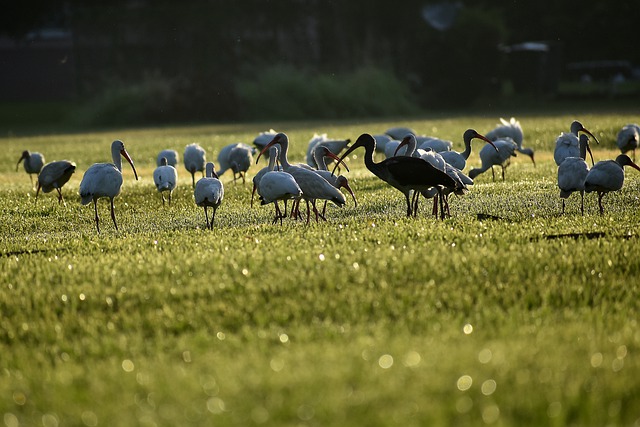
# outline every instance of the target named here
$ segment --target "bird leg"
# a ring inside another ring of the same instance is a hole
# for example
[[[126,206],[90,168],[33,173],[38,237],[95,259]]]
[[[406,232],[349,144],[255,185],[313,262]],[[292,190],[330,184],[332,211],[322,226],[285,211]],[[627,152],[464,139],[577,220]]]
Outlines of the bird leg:
[[[493,181],[495,182],[495,174],[493,166],[491,166],[492,174]]]
[[[502,180],[504,183],[505,179],[505,166],[502,166]]]
[[[206,226],[207,230],[209,228],[209,224],[208,213],[207,207],[205,204],[204,209],[206,222]]]
[[[94,202],[95,220],[96,224],[97,232],[100,233],[99,222],[99,220],[97,208],[97,199],[94,198],[93,202]]]
[[[407,217],[410,217],[412,213],[412,207],[409,194],[411,192],[406,192],[405,195],[407,206]]]
[[[168,202],[169,206],[171,205],[172,195],[172,191],[170,190],[168,198]]]
[[[217,209],[217,207],[213,207],[213,210],[210,225],[209,229],[212,230],[213,230],[214,222]]]
[[[307,212],[307,225],[309,224],[310,220],[310,207],[309,200],[306,200]]]
[[[165,206],[165,198],[163,194],[161,192],[162,203],[163,201],[163,206]]]
[[[38,195],[41,187],[40,183],[38,180],[38,184],[35,197],[35,201],[37,202]]]
[[[59,198],[58,196],[59,205],[62,202],[64,206],[66,206],[66,202],[64,201],[62,193],[60,188],[56,188]],[[39,190],[39,187],[38,188]]]
[[[566,200],[562,199],[562,214],[566,213],[565,212],[565,201]]]
[[[111,212],[111,216],[114,223],[115,229],[118,230],[117,222],[116,221],[114,204],[113,199],[110,199]]]
[[[437,188],[438,194],[436,197],[438,197],[440,200],[440,216],[441,220],[444,220],[445,218],[445,204],[444,197],[442,191],[442,190],[439,186],[435,188]]]
[[[603,192],[598,192],[598,202],[601,216],[602,215],[604,214],[604,210],[602,204],[602,199],[605,193]]]

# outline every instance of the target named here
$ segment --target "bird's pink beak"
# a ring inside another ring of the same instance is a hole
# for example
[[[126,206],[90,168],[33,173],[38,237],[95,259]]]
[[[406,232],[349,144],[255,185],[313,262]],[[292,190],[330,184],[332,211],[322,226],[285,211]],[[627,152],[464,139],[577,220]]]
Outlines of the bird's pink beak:
[[[401,147],[402,147],[408,144],[409,142],[409,137],[405,137],[398,146],[394,152],[394,156],[396,156]]]
[[[274,144],[279,142],[279,138],[280,137],[276,136],[262,149],[257,157],[256,162],[257,165],[259,160],[259,159],[263,154],[264,152],[268,151],[269,148],[274,145]]]
[[[354,207],[357,207],[357,202],[355,194],[349,185],[348,182],[344,181],[342,185],[351,195],[354,201]]]
[[[334,153],[327,149],[326,151],[325,149],[325,155],[335,160],[339,165],[341,162],[349,173],[350,171],[346,163],[338,156],[334,154]]]
[[[138,180],[138,177],[137,172],[135,168],[134,163],[130,157],[128,153],[125,149],[122,149],[120,152],[121,155],[128,161],[132,168],[134,173],[135,179]]]

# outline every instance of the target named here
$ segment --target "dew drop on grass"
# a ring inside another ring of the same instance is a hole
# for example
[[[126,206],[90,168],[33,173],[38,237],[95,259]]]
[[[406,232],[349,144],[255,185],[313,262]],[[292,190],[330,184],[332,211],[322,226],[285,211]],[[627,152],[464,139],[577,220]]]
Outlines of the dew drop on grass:
[[[6,413],[5,413],[3,418],[4,422],[7,427],[19,427],[20,423],[18,419],[14,414],[8,412]]]
[[[282,332],[279,336],[279,341],[284,344],[289,342],[289,338],[287,334],[283,333]]]
[[[324,254],[320,253],[318,257],[320,261],[324,261],[325,259],[325,258]]]
[[[392,356],[388,354],[384,354],[379,358],[378,363],[381,368],[386,369],[390,369],[394,362]]]
[[[419,353],[415,351],[411,351],[406,354],[406,355],[404,359],[404,365],[407,367],[414,367],[421,363],[421,357]]]
[[[486,349],[481,350],[478,355],[478,359],[480,363],[485,364],[490,362],[492,358],[492,353],[490,349]]]
[[[497,384],[495,380],[491,379],[484,381],[481,387],[481,391],[484,395],[488,396],[494,393],[497,387]]]
[[[472,385],[473,381],[471,376],[467,375],[462,375],[457,381],[457,388],[461,391],[465,391],[470,389]]]
[[[84,411],[81,415],[82,422],[87,426],[89,427],[93,427],[98,425],[98,419],[95,413],[91,411]]]
[[[483,409],[482,416],[484,422],[487,424],[492,424],[498,420],[500,415],[500,411],[498,406],[496,405],[490,405]]]
[[[473,326],[470,324],[468,323],[464,325],[463,330],[464,334],[469,335],[473,332]]]
[[[213,397],[207,400],[207,408],[211,413],[215,414],[219,414],[223,413],[226,409],[226,407],[224,401],[218,397]]]
[[[221,341],[225,340],[226,336],[223,332],[217,332],[216,337]]]
[[[126,359],[122,361],[122,367],[125,372],[132,372],[135,368],[133,361],[129,360],[130,359]]]

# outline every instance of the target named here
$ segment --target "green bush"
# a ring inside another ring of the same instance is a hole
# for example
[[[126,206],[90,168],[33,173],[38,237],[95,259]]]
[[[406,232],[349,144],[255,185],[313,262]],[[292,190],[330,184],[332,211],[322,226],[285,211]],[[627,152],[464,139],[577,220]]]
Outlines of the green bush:
[[[418,109],[417,104],[412,99],[408,88],[391,73],[383,70],[372,68],[363,68],[343,75],[314,73],[287,66],[281,65],[268,68],[255,79],[244,79],[236,82],[236,90],[243,118],[250,119],[290,119],[387,116],[416,113]]]

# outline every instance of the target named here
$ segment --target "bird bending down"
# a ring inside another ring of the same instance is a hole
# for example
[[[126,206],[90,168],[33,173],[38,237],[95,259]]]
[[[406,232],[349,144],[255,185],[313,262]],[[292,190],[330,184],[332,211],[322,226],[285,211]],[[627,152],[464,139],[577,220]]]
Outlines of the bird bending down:
[[[419,158],[404,156],[388,158],[377,164],[373,158],[376,143],[374,137],[366,133],[359,136],[355,143],[340,157],[340,162],[360,146],[365,149],[364,163],[369,171],[404,194],[407,206],[407,216],[411,216],[413,211],[410,198],[412,191],[422,191],[435,186],[455,185],[454,180],[444,172]]]
[[[176,168],[173,166],[168,164],[168,159],[164,157],[161,160],[160,165],[153,171],[153,177],[155,185],[162,198],[163,206],[165,203],[164,192],[168,192],[168,199],[169,205],[171,204],[172,194],[177,185],[178,174]]]
[[[237,178],[242,178],[243,185],[245,182],[245,175],[253,161],[252,155],[255,148],[243,143],[234,143],[226,146],[221,150],[218,156],[218,161],[219,169],[216,175],[220,176],[226,172],[226,170],[231,169],[234,177],[233,180],[235,184]]]
[[[196,205],[204,208],[207,229],[213,230],[214,221],[216,212],[223,200],[224,196],[224,187],[214,169],[214,165],[211,161],[206,164],[206,176],[200,179],[196,184],[194,191],[194,196]],[[209,221],[208,212],[208,206],[214,210],[211,216],[211,221]]]
[[[204,174],[206,159],[206,152],[201,146],[196,143],[186,145],[184,153],[184,164],[187,171],[191,174],[192,178],[192,187],[195,188],[195,174],[198,170]]]
[[[580,136],[580,157],[569,157],[565,158],[558,168],[558,178],[557,182],[560,189],[560,197],[562,200],[562,215],[565,211],[565,200],[574,192],[579,191],[581,196],[581,212],[584,216],[584,202],[585,180],[589,171],[589,167],[585,160],[587,152],[591,153],[588,140],[588,136],[585,133]]]
[[[500,117],[501,124],[497,125],[493,130],[489,131],[486,135],[487,138],[493,141],[509,137],[517,144],[516,152],[517,151],[530,157],[535,167],[534,150],[531,148],[525,148],[522,146],[524,137],[523,131],[519,121],[512,117],[509,122]]]
[[[633,151],[633,159],[635,162],[635,151],[638,146],[640,139],[640,127],[636,124],[628,124],[623,127],[618,133],[616,143],[621,152],[621,153],[625,154],[629,151]]]
[[[495,174],[492,166],[501,166],[502,170],[502,179],[504,182],[505,176],[505,169],[509,166],[511,157],[515,157],[516,156],[515,152],[517,148],[517,145],[511,138],[508,137],[494,141],[493,142],[493,148],[487,143],[480,151],[479,155],[482,167],[471,169],[468,176],[473,179],[490,168],[491,168],[492,172],[493,181],[495,181]]]
[[[111,216],[116,230],[118,230],[115,214],[114,203],[114,198],[120,194],[121,188],[123,181],[121,156],[127,160],[133,170],[136,180],[138,180],[137,172],[130,156],[126,150],[123,142],[119,140],[115,140],[111,145],[111,151],[113,163],[98,163],[94,164],[87,169],[83,176],[79,189],[82,205],[86,205],[93,200],[94,205],[96,228],[100,234],[99,219],[97,208],[97,202],[99,198],[106,197],[110,199]]]
[[[28,173],[33,186],[33,181],[32,174],[36,174],[38,176],[45,162],[44,156],[40,153],[36,152],[29,152],[28,150],[24,150],[20,158],[17,163],[16,168],[17,172],[20,162],[24,160],[23,167],[24,165],[24,171]]]
[[[67,160],[61,160],[59,161],[54,161],[47,164],[41,169],[37,179],[37,187],[35,199],[37,201],[39,192],[42,188],[43,193],[49,193],[55,188],[58,194],[58,202],[63,203],[66,207],[62,194],[61,189],[69,180],[77,168],[75,163]]]
[[[599,144],[599,140],[578,121],[573,121],[570,127],[570,132],[568,133],[563,132],[557,137],[554,152],[554,159],[558,167],[566,157],[580,157],[580,145],[578,136],[579,132],[584,132],[592,138]],[[593,156],[591,156],[592,166],[594,163]]]
[[[598,161],[590,170],[585,180],[585,191],[588,193],[593,192],[597,192],[598,196],[598,203],[601,215],[604,213],[602,202],[602,198],[606,193],[620,190],[624,182],[624,166],[629,166],[640,171],[640,167],[633,162],[627,154],[621,154],[614,160]]]
[[[300,166],[290,164],[288,160],[288,151],[289,141],[287,135],[283,133],[278,133],[262,150],[258,156],[257,162],[262,154],[275,144],[280,144],[279,159],[284,171],[290,173],[294,178],[303,192],[302,197],[305,201],[307,205],[307,225],[310,220],[310,206],[312,207],[317,221],[319,216],[324,220],[325,218],[320,215],[316,207],[316,200],[329,200],[341,208],[346,202],[344,195],[324,178],[314,171]]]
[[[336,140],[329,139],[326,133],[318,135],[316,132],[310,140],[307,148],[306,159],[306,164],[315,169],[322,169],[316,160],[316,149],[321,146],[325,146],[330,151],[334,154],[337,155],[345,149],[350,142],[350,139]]]

